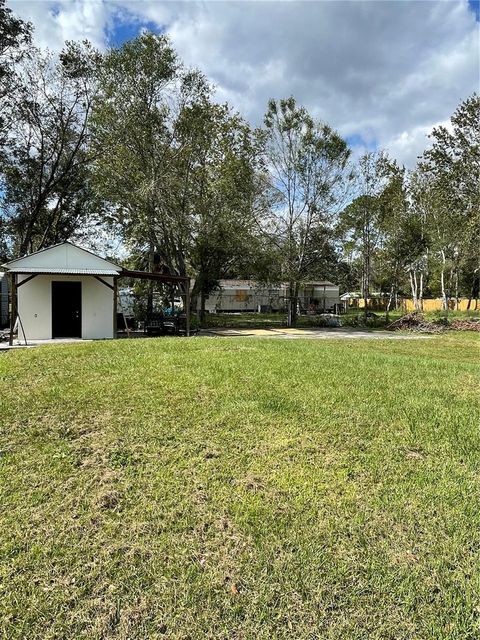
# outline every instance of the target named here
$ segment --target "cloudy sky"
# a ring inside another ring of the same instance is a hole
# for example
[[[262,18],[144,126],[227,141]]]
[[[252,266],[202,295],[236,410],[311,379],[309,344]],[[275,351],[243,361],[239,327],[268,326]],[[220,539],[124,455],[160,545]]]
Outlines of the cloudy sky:
[[[187,64],[199,67],[216,86],[218,99],[230,103],[255,125],[260,124],[268,99],[286,97],[292,94],[316,116],[328,122],[342,133],[356,149],[383,147],[402,163],[412,167],[416,157],[428,143],[426,135],[436,124],[447,121],[460,101],[479,89],[479,50],[480,0],[402,0],[250,1],[246,0],[165,2],[158,0],[7,0],[10,7],[23,18],[34,22],[37,44],[59,50],[66,39],[88,39],[101,48],[120,44],[144,29],[169,33],[177,50]]]

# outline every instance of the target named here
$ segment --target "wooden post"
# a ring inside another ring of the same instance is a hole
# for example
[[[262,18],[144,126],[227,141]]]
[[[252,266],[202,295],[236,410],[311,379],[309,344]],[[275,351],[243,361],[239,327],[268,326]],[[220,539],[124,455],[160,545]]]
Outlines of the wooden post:
[[[10,286],[10,326],[9,345],[13,347],[13,341],[14,329],[17,316],[17,298],[16,275],[14,274],[9,274]]]
[[[189,337],[190,335],[190,279],[188,279],[185,284],[186,289],[185,294],[185,302],[186,322],[186,336]]]
[[[117,307],[118,287],[117,278],[115,275],[113,278],[113,338],[117,338]]]

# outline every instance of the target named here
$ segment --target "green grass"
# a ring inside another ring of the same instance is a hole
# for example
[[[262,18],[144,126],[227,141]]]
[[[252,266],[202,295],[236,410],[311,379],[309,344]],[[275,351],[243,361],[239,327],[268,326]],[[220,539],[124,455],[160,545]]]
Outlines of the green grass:
[[[455,333],[418,340],[296,341],[243,339],[173,338],[89,343],[1,353],[0,500],[0,637],[8,639],[255,639],[441,639],[466,640],[480,637],[479,358],[479,336]]]
[[[262,328],[286,326],[286,313],[221,313],[219,314],[207,314],[205,328]],[[459,311],[449,310],[447,315],[445,311],[427,312],[423,314],[426,319],[432,321],[447,317],[449,321],[468,318],[480,319],[480,311]],[[389,321],[386,323],[386,315],[384,311],[372,311],[376,315],[367,321],[367,327],[380,329],[404,316],[405,312],[398,310],[392,310],[389,314]],[[364,310],[355,308],[349,308],[346,313],[341,316],[342,326],[365,326]],[[302,316],[298,317],[296,326],[302,328],[315,327],[325,325],[322,316]]]
[[[218,314],[210,313],[205,316],[205,328],[237,328],[286,326],[286,313],[222,313]]]
[[[287,326],[287,318],[285,313],[219,313],[219,314],[206,314],[205,328],[256,328],[283,327]],[[322,327],[325,326],[325,318],[321,315],[298,315],[296,326],[300,328]],[[341,316],[342,324],[345,326],[364,324],[364,313],[356,309],[349,309],[347,313]],[[375,312],[379,322],[370,324],[376,324],[382,329],[385,325],[385,314],[381,312]],[[399,312],[394,312],[390,314],[390,322],[404,315]]]
[[[456,319],[460,319],[460,320],[472,318],[473,319],[480,319],[480,310],[475,310],[471,309],[473,310],[463,311],[450,310],[446,311],[437,311],[425,312],[424,315],[427,320],[437,320],[443,318],[447,318],[451,321]]]

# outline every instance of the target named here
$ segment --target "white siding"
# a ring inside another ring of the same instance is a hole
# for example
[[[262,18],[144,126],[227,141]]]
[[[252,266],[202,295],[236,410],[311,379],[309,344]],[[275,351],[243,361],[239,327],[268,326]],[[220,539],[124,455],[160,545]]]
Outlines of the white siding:
[[[46,340],[52,338],[52,304],[51,299],[52,281],[73,281],[82,283],[82,339],[91,339],[113,338],[113,291],[91,276],[64,276],[38,275],[24,285],[18,288],[18,311],[27,341],[36,340]],[[19,326],[19,340],[23,341],[24,337],[21,326]],[[106,282],[113,285],[113,278],[103,277]],[[19,283],[29,276],[18,276]]]
[[[284,310],[288,294],[286,284],[268,288],[257,284],[253,281],[242,280],[236,281],[230,280],[221,282],[220,289],[211,293],[206,300],[205,309],[210,312],[221,311],[257,311],[259,306],[270,306],[276,310]],[[317,311],[331,308],[340,302],[338,286],[331,284],[315,284],[300,287],[299,298],[301,305],[305,307],[314,300]]]

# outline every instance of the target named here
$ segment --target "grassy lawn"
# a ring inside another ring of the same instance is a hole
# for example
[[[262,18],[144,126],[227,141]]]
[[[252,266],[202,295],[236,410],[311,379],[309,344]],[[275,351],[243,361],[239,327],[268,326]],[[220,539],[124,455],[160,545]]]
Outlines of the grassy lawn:
[[[281,313],[212,313],[206,314],[205,323],[206,328],[225,328],[223,327],[234,328],[265,327],[286,326],[286,313]]]
[[[0,638],[11,639],[263,639],[437,639],[466,640],[480,637],[480,405],[479,382],[480,343],[477,335],[452,333],[427,339],[398,341],[286,341],[243,339],[173,338],[89,343],[0,353],[1,405],[0,447]]]

